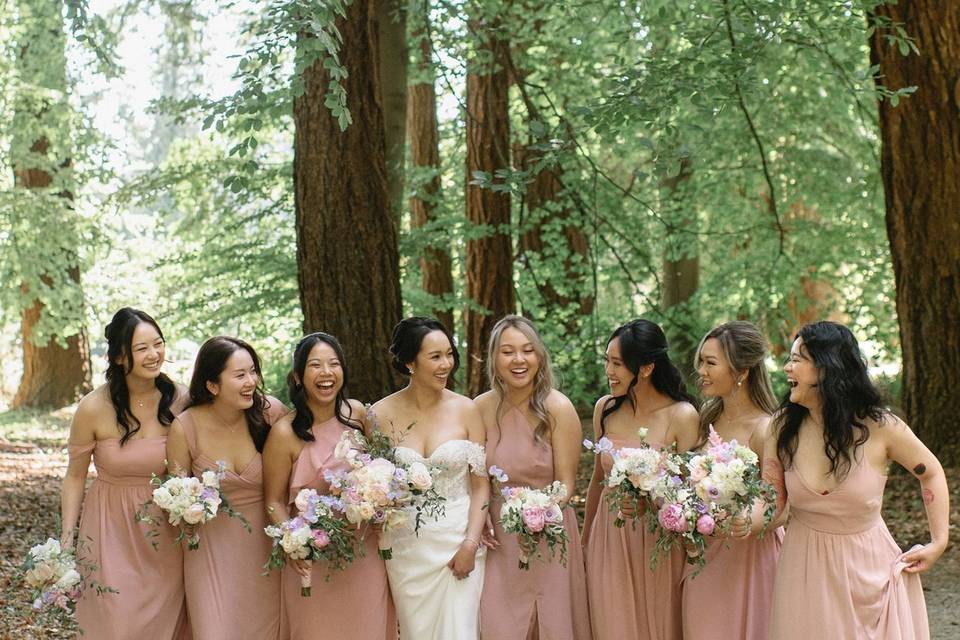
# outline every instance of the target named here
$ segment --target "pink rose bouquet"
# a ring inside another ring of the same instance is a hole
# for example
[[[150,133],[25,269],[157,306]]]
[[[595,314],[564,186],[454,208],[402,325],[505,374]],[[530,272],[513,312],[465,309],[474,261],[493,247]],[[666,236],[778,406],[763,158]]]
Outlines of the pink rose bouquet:
[[[555,481],[543,489],[535,489],[528,487],[501,487],[510,478],[497,466],[491,466],[488,473],[500,487],[500,495],[504,501],[500,513],[500,522],[505,532],[517,535],[521,552],[519,560],[519,568],[529,570],[530,558],[541,557],[540,545],[541,541],[545,542],[550,552],[551,557],[555,557],[559,549],[561,565],[566,566],[568,538],[563,523],[563,515],[560,504],[567,496],[566,487],[560,481]]]

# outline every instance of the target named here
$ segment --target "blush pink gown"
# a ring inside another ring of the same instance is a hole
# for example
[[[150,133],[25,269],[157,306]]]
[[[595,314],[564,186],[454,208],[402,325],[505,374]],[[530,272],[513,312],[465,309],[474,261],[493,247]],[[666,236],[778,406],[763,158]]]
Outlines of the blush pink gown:
[[[377,535],[370,535],[366,537],[364,558],[358,557],[342,571],[329,572],[319,563],[313,566],[311,597],[300,596],[300,575],[290,566],[284,566],[282,598],[291,640],[338,640],[348,638],[359,640],[394,640],[398,634],[396,614],[390,593],[384,561],[378,555]],[[334,418],[311,428],[315,440],[305,444],[291,471],[289,499],[291,514],[295,514],[294,500],[300,489],[311,488],[322,494],[329,494],[329,484],[324,478],[325,472],[346,469],[346,464],[334,458],[334,450],[342,432],[348,428]]]
[[[796,470],[786,470],[785,482],[790,508],[790,518],[781,553],[774,587],[771,638],[777,640],[812,640],[816,638],[836,638],[846,640],[927,640],[929,636],[926,608],[919,575],[902,572],[906,564],[900,560],[902,553],[890,534],[880,514],[886,477],[878,472],[860,455],[839,487],[829,494],[821,495],[812,490]]]
[[[635,526],[629,521],[620,529],[613,524],[617,513],[611,511],[606,500],[607,490],[605,486],[586,542],[585,561],[592,633],[596,640],[682,640],[680,583],[685,563],[683,550],[675,547],[666,555],[660,555],[655,572],[650,569],[650,557],[656,543],[656,533],[647,532],[646,523],[642,518]],[[645,446],[640,439],[628,439],[608,434],[615,448]],[[609,454],[602,454],[601,461],[606,476],[612,468],[612,459]]]
[[[253,530],[247,531],[239,520],[222,513],[201,527],[199,549],[184,551],[184,578],[187,603],[193,635],[199,640],[232,640],[238,638],[255,638],[259,640],[276,640],[281,637],[280,573],[272,572],[266,576],[261,575],[271,549],[271,542],[263,530],[268,523],[265,511],[262,482],[262,458],[259,452],[238,472],[227,471],[220,487],[231,507],[244,515]],[[198,450],[196,427],[191,411],[187,410],[179,416],[192,458],[192,473],[199,477],[203,471],[216,469],[218,463]]]
[[[505,533],[498,519],[502,502],[494,500],[491,507],[500,548],[488,551],[480,611],[480,628],[482,640],[524,640],[529,637],[544,640],[587,640],[591,637],[581,545],[576,516],[571,506],[564,508],[564,526],[568,536],[566,568],[560,563],[559,554],[552,558],[546,545],[542,545],[543,557],[530,560],[529,571],[518,568],[520,550],[517,535]],[[507,486],[545,487],[555,480],[552,449],[549,443],[538,443],[534,438],[534,428],[519,409],[513,408],[504,415],[499,428],[495,426],[487,434],[487,464],[499,466],[508,476]]]
[[[89,578],[118,592],[99,595],[92,589],[87,589],[77,605],[76,616],[84,638],[103,640],[167,640],[186,637],[186,614],[183,579],[183,549],[175,541],[176,531],[164,522],[159,512],[154,513],[162,523],[157,527],[158,537],[149,538],[145,535],[152,527],[135,521],[135,513],[152,497],[151,474],[162,476],[165,472],[165,436],[148,438],[132,438],[121,447],[119,438],[101,440],[85,445],[68,445],[70,459],[88,459],[92,451],[97,476],[85,497],[77,539],[79,556],[98,567]]]

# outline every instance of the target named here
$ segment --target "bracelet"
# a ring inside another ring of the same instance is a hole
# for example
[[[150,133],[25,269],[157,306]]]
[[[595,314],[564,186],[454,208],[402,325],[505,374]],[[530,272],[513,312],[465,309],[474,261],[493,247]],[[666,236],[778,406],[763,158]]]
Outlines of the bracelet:
[[[465,538],[463,542],[470,542],[474,544],[478,549],[480,545],[479,541],[469,537],[465,537]]]

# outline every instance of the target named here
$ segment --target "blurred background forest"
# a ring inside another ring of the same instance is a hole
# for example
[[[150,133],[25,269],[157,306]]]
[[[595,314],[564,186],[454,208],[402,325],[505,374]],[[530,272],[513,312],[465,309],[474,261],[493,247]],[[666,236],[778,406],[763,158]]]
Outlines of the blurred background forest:
[[[454,329],[465,360],[458,387],[472,396],[485,387],[479,358],[491,325],[503,313],[520,312],[538,322],[567,392],[582,409],[606,390],[599,354],[614,327],[641,314],[665,326],[675,360],[690,365],[698,338],[715,324],[736,318],[753,320],[769,335],[776,372],[798,326],[824,317],[848,323],[861,340],[872,367],[916,430],[946,461],[956,461],[954,398],[960,379],[960,14],[957,3],[920,0],[890,4],[873,0],[583,0],[576,2],[522,0],[0,0],[0,409],[67,406],[102,379],[105,323],[120,305],[141,308],[156,316],[168,339],[169,373],[184,380],[197,345],[215,333],[235,334],[253,343],[265,360],[267,389],[280,396],[292,347],[303,331],[326,330],[343,339],[352,371],[351,395],[370,402],[398,387],[385,359],[391,328],[405,314],[435,314]]]

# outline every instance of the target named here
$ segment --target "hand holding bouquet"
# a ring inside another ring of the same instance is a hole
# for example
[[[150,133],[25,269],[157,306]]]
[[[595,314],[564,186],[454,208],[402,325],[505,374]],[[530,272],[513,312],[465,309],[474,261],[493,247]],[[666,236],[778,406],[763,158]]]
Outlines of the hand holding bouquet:
[[[222,511],[231,517],[240,519],[244,527],[250,532],[251,527],[242,514],[231,509],[220,488],[220,483],[225,474],[223,461],[218,461],[218,469],[204,471],[200,478],[189,476],[172,476],[162,479],[155,475],[151,478],[151,483],[155,488],[151,499],[144,504],[136,515],[138,521],[150,523],[156,527],[160,524],[149,512],[149,507],[154,504],[167,514],[167,522],[180,529],[176,541],[187,540],[189,550],[198,549],[200,537],[197,527],[213,519]],[[158,535],[155,527],[147,535],[153,537]]]
[[[555,557],[559,546],[561,564],[566,567],[567,555],[567,535],[563,523],[563,514],[560,504],[567,496],[567,490],[563,483],[555,481],[543,489],[535,489],[528,487],[500,487],[500,494],[504,501],[500,514],[500,522],[505,532],[517,535],[521,552],[519,560],[519,569],[529,570],[530,559],[540,556],[540,542],[545,541],[550,551],[551,557]],[[500,485],[508,481],[507,473],[493,465],[489,470],[489,475]]]
[[[271,554],[265,566],[266,571],[283,567],[287,559],[304,560],[310,563],[323,559],[331,569],[342,569],[354,559],[353,538],[344,521],[334,513],[335,500],[326,496],[319,496],[314,489],[302,489],[294,501],[299,515],[274,526],[267,526],[264,531],[273,541]],[[301,578],[301,596],[307,597],[311,595],[311,578],[309,573]]]

